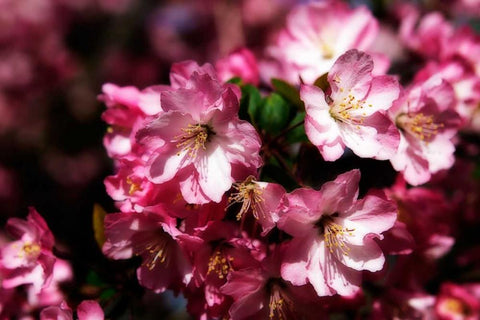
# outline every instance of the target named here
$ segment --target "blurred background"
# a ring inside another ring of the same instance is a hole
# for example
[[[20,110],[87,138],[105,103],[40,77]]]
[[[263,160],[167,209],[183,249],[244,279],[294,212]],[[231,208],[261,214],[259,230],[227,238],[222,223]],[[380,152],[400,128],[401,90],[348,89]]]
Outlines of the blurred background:
[[[285,16],[293,6],[306,1],[293,0],[74,0],[0,0],[0,217],[2,225],[12,216],[26,217],[28,206],[34,206],[45,219],[55,235],[59,256],[71,260],[76,278],[66,289],[75,301],[99,296],[98,288],[105,283],[119,283],[130,288],[131,297],[119,296],[106,308],[119,319],[136,313],[136,318],[157,319],[161,316],[176,319],[188,318],[182,310],[181,301],[173,299],[171,294],[162,295],[144,294],[133,274],[124,274],[125,266],[136,265],[136,261],[112,262],[104,258],[94,239],[92,225],[93,204],[98,203],[108,212],[116,212],[113,202],[104,191],[103,179],[113,173],[112,163],[103,148],[102,139],[107,127],[100,116],[105,107],[97,98],[103,84],[109,82],[122,86],[131,85],[141,88],[155,84],[168,83],[168,72],[173,62],[191,59],[201,63],[215,61],[237,48],[246,46],[258,55],[284,24]],[[353,5],[368,4],[378,16],[387,1],[354,1]],[[142,303],[159,306],[157,310],[142,311]],[[442,9],[440,2],[429,1],[428,5]]]

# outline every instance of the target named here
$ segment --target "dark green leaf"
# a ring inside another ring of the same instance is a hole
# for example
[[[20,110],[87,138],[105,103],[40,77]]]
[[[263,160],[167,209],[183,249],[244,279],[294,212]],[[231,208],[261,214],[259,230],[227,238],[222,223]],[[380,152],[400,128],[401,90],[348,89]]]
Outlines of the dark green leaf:
[[[275,91],[296,107],[300,110],[304,111],[304,104],[302,100],[300,98],[299,90],[290,84],[282,80],[273,78],[271,81],[272,85]]]
[[[241,88],[242,96],[240,102],[240,108],[239,115],[240,119],[249,121],[256,126],[256,122],[255,122],[262,100],[260,93],[256,87],[251,85],[246,85]]]
[[[280,133],[287,126],[291,119],[293,110],[287,102],[280,95],[276,93],[272,93],[269,97],[266,98],[265,102],[261,108],[258,112],[257,121],[258,125],[267,132],[274,135]]]
[[[304,125],[303,123],[305,118],[305,112],[298,112],[292,120],[289,125],[289,127],[298,126],[291,130],[290,130],[286,136],[286,139],[290,144],[294,143],[303,142],[307,142],[309,141],[307,136],[306,135]],[[297,124],[302,123],[301,126]]]

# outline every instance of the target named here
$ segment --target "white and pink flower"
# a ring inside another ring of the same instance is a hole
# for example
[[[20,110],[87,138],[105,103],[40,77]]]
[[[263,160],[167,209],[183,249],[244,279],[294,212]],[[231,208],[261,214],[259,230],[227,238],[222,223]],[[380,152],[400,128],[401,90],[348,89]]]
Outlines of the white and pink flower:
[[[275,45],[267,48],[267,55],[271,57],[271,61],[264,62],[261,66],[261,72],[263,77],[268,83],[271,77],[280,78],[295,84],[305,83],[310,84],[329,70],[337,59],[349,49],[367,50],[374,40],[378,32],[378,23],[367,8],[361,7],[352,10],[344,3],[340,1],[323,1],[297,7],[287,16],[287,27],[279,35]]]
[[[137,137],[147,150],[149,157],[146,174],[150,181],[159,184],[173,180],[178,183],[183,197],[187,202],[199,204],[212,201],[219,202],[224,194],[232,185],[235,180],[243,179],[250,174],[254,174],[262,162],[259,155],[260,139],[253,126],[238,118],[239,103],[236,92],[230,85],[223,85],[209,75],[193,72],[188,81],[187,87],[166,91],[161,94],[161,105],[165,112],[161,114],[140,131]]]
[[[399,129],[401,134],[400,144],[397,153],[390,160],[395,170],[402,172],[407,182],[413,185],[420,185],[430,180],[432,174],[444,169],[450,168],[453,164],[455,147],[452,140],[461,124],[460,118],[454,110],[455,98],[452,86],[442,79],[433,79],[413,86],[399,99],[395,102],[393,107],[389,110],[389,115]]]
[[[392,102],[399,97],[400,86],[392,76],[372,76],[373,61],[369,55],[355,50],[350,50],[337,60],[328,74],[328,82],[330,86],[330,92],[326,95],[319,87],[307,85],[302,86],[300,92],[301,98],[305,103],[306,114],[305,123],[305,130],[309,139],[319,150],[325,160],[334,161],[341,157],[344,152],[345,146],[350,148],[354,153],[361,157],[383,160],[391,158],[398,148],[400,135],[392,121],[384,113],[392,106]]]
[[[319,191],[304,188],[296,190],[285,196],[280,218],[277,224],[278,228],[290,234],[293,238],[289,244],[281,269],[281,277],[298,286],[311,283],[319,296],[325,296],[337,293],[344,296],[351,296],[357,292],[361,283],[361,270],[375,272],[382,269],[385,261],[384,254],[374,239],[383,239],[382,233],[392,228],[396,220],[397,210],[396,205],[391,201],[372,195],[368,195],[362,199],[358,200],[358,185],[360,178],[360,172],[356,169],[338,176],[334,181],[325,183]]]

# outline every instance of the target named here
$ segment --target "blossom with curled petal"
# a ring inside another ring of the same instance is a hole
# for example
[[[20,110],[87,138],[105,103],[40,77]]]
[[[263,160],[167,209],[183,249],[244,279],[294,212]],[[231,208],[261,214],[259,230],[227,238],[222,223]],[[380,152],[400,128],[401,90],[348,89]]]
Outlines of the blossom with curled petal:
[[[291,235],[293,239],[289,243],[281,269],[281,277],[297,285],[311,283],[319,296],[325,296],[337,293],[344,296],[350,296],[358,291],[361,280],[361,270],[367,270],[373,272],[381,270],[384,264],[385,258],[380,248],[373,238],[383,239],[382,233],[392,228],[396,219],[397,209],[393,202],[374,195],[369,195],[357,201],[360,176],[359,170],[353,170],[338,176],[334,181],[325,183],[319,191],[303,188],[286,195],[283,202],[277,227]]]
[[[399,133],[392,121],[383,113],[392,106],[393,101],[398,98],[400,88],[396,80],[390,76],[372,76],[373,61],[369,55],[356,50],[350,50],[338,59],[328,74],[328,82],[332,91],[327,95],[317,86],[303,85],[300,92],[301,99],[305,102],[306,113],[305,124],[305,130],[309,139],[319,150],[325,160],[330,161],[337,160],[343,154],[345,146],[350,148],[355,154],[361,157],[383,160],[388,159],[394,155],[399,143]]]

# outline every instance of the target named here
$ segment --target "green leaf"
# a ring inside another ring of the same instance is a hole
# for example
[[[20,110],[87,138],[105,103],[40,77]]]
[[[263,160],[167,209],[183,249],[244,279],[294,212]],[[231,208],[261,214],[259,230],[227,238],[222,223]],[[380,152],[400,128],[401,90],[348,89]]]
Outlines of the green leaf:
[[[280,95],[276,93],[272,93],[269,97],[266,98],[265,102],[259,111],[258,116],[258,125],[267,132],[274,135],[280,133],[287,126],[291,119],[293,110],[287,102]]]
[[[240,108],[239,115],[240,119],[244,120],[249,121],[256,126],[256,122],[255,122],[257,115],[259,109],[262,102],[262,99],[260,93],[256,87],[252,85],[247,84],[241,88],[242,96],[240,102]]]
[[[292,120],[289,125],[289,127],[292,127],[298,125],[298,126],[290,131],[286,136],[286,140],[291,144],[301,142],[307,142],[309,141],[307,136],[306,136],[304,124],[303,124],[305,117],[305,112],[298,112]],[[301,126],[297,124],[302,123]]]
[[[108,288],[101,293],[99,298],[102,300],[107,300],[114,296],[116,292],[116,290],[112,288]]]
[[[303,102],[300,98],[299,90],[292,85],[282,80],[273,78],[271,81],[273,87],[275,91],[296,107],[300,110],[304,111],[305,107]]]
[[[324,74],[315,80],[314,85],[318,87],[324,91],[325,92],[329,87],[330,86],[328,82],[328,73],[326,73]]]
[[[93,224],[94,236],[97,243],[101,250],[105,241],[104,226],[104,219],[106,215],[106,213],[104,209],[98,204],[94,204],[92,219]]]
[[[105,283],[97,273],[93,271],[89,271],[87,275],[86,280],[87,284],[92,285],[98,287],[105,285]]]
[[[226,82],[229,83],[234,84],[239,86],[243,85],[243,82],[241,78],[239,77],[234,77],[230,79]]]

